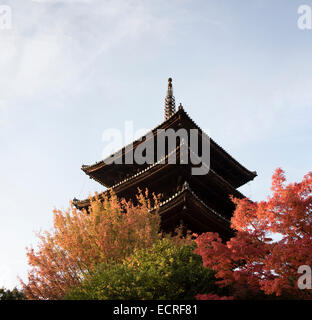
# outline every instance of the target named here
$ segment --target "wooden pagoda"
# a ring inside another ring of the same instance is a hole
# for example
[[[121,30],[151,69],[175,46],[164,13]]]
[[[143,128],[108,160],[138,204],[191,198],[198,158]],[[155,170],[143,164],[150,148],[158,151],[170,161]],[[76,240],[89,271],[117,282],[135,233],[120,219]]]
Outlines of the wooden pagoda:
[[[166,161],[156,161],[152,164],[143,164],[109,163],[103,160],[91,165],[83,165],[82,169],[88,176],[107,188],[102,194],[108,193],[111,189],[121,198],[135,201],[138,189],[145,190],[146,188],[150,191],[160,195],[161,201],[158,209],[161,216],[161,227],[163,231],[170,232],[182,223],[188,229],[199,234],[206,231],[218,232],[225,240],[233,234],[230,228],[230,219],[235,208],[230,198],[230,194],[238,198],[245,198],[237,189],[257,176],[256,172],[251,172],[232,157],[210,137],[210,171],[204,175],[191,175],[191,164],[171,164]],[[190,117],[181,104],[176,111],[175,102],[172,90],[172,81],[169,77],[167,96],[165,100],[165,120],[151,131],[153,139],[157,138],[158,129],[174,129],[185,128],[186,130],[197,129],[200,135],[199,144],[201,145],[200,139],[205,139],[206,135]],[[145,139],[139,139],[117,152],[124,160],[126,153],[135,150]],[[90,199],[82,200],[74,199],[73,203],[79,209],[88,209]],[[177,156],[179,155],[179,144],[175,151]],[[168,158],[169,150],[166,150],[165,158]]]

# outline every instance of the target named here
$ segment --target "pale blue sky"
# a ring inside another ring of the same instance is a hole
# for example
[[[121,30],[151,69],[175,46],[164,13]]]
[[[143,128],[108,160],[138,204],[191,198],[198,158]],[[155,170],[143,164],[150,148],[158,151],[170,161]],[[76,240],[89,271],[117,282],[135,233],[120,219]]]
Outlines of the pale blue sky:
[[[36,0],[2,0],[0,4],[12,6],[13,25],[11,30],[0,30],[0,207],[0,285],[11,287],[17,284],[17,274],[24,278],[27,270],[25,247],[36,243],[34,231],[52,228],[53,208],[66,208],[73,197],[83,198],[95,190],[103,190],[100,186],[88,179],[80,169],[82,164],[90,164],[100,160],[103,148],[102,133],[107,128],[123,128],[125,120],[133,120],[135,129],[156,127],[163,119],[163,107],[168,76],[173,77],[174,93],[177,103],[182,102],[186,110],[201,127],[208,129],[213,139],[250,170],[257,170],[259,177],[240,189],[254,200],[265,199],[269,192],[271,175],[276,167],[282,167],[291,181],[300,180],[311,168],[312,120],[312,31],[302,31],[297,28],[297,8],[303,3],[312,5],[312,1],[273,0],[110,0]]]

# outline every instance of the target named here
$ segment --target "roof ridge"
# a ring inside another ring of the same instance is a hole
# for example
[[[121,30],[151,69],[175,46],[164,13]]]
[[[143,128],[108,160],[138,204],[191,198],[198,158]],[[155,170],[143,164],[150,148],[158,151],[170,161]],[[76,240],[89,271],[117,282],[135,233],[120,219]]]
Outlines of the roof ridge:
[[[87,170],[97,166],[98,165],[103,164],[111,157],[121,152],[121,153],[132,145],[139,142],[140,141],[150,132],[154,132],[161,126],[162,126],[167,123],[175,116],[179,113],[184,113],[194,126],[198,128],[201,132],[205,134],[205,133],[201,128],[200,126],[195,123],[195,122],[185,110],[183,106],[181,104],[178,109],[167,119],[159,124],[144,135],[143,135],[139,138],[128,144],[116,152],[110,155],[110,156],[91,165],[82,165],[81,169],[86,173],[88,174]],[[210,137],[209,138],[211,142],[224,153],[227,155],[232,162],[240,167],[245,171],[249,173],[254,175],[254,177],[257,176],[257,172],[248,170],[248,169],[234,158],[224,149]],[[95,180],[102,184],[103,183],[99,182],[97,179],[93,179]]]

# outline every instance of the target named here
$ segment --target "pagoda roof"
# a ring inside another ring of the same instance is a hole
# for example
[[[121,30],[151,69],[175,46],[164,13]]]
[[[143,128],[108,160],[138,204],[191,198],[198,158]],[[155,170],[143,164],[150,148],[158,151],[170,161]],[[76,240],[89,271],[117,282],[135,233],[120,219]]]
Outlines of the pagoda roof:
[[[231,221],[224,216],[213,209],[202,200],[201,199],[191,188],[188,182],[186,181],[185,181],[180,191],[178,191],[167,199],[158,203],[159,204],[150,210],[150,211],[154,211],[158,208],[160,209],[164,207],[172,202],[183,194],[187,192],[191,194],[193,198],[197,200],[199,202],[211,212],[215,217],[216,218],[221,220],[219,221],[225,223],[229,224],[230,222]]]
[[[162,221],[161,223],[164,229],[170,230],[169,226],[173,223],[176,227],[180,222],[181,219],[184,223],[187,220],[196,225],[196,228],[191,230],[198,230],[202,232],[206,231],[210,231],[209,225],[213,225],[215,227],[210,230],[217,230],[223,234],[231,235],[232,232],[230,228],[230,220],[225,216],[215,210],[202,200],[198,194],[192,190],[189,183],[186,180],[183,184],[181,189],[166,199],[160,202],[149,211],[151,212],[158,211],[161,216]],[[78,203],[74,201],[74,203],[80,210],[79,206],[86,207],[90,204],[89,200],[85,200]],[[108,190],[101,194],[108,193]],[[188,210],[185,209],[187,205]]]
[[[113,187],[116,183],[115,177],[119,176],[117,184],[125,180],[127,173],[131,176],[131,169],[133,172],[133,168],[142,168],[144,165],[139,166],[135,164],[131,165],[121,164],[111,164],[108,160],[110,157],[90,165],[83,165],[82,170],[93,179],[106,187]],[[236,172],[233,177],[230,177],[226,180],[231,180],[232,185],[236,188],[255,178],[258,173],[250,171],[236,160],[219,145],[214,140],[210,138],[210,142],[211,150],[217,153],[227,164],[227,168],[231,168],[231,170]],[[170,128],[175,122],[182,120],[186,121],[202,133],[203,131],[191,118],[181,105],[178,110],[174,113],[166,120],[151,130],[154,136],[157,134],[157,130]],[[131,148],[135,149],[142,141],[144,136],[129,144],[110,156],[115,156],[117,155],[124,156],[125,152],[131,150]],[[147,165],[143,168],[146,169]]]
[[[100,194],[104,196],[109,194],[112,189],[117,195],[124,190],[129,190],[127,189],[134,186],[138,186],[138,184],[146,179],[151,178],[153,179],[154,175],[158,175],[160,171],[165,170],[165,168],[172,165],[167,163],[163,164],[163,161],[168,159],[171,155],[175,153],[179,155],[180,146],[177,147],[158,161],[144,168],[140,171],[128,177],[112,186]],[[217,173],[211,168],[206,167],[209,169],[209,173],[203,177],[209,179],[214,179],[218,185],[222,186],[222,189],[232,195],[238,198],[243,198],[245,197],[241,192],[237,190],[225,179]],[[88,199],[81,200],[75,199],[73,204],[78,208],[82,208],[90,206],[90,200]],[[188,148],[191,153],[192,151],[189,146]],[[204,162],[203,165],[207,166]],[[152,189],[148,191],[153,191]]]
[[[161,216],[161,229],[167,232],[173,231],[178,226],[182,223],[187,229],[197,233],[208,232],[218,232],[224,240],[227,240],[234,236],[234,232],[230,227],[231,223],[230,220],[225,217],[221,214],[214,210],[193,191],[187,182],[185,182],[182,190],[178,192],[166,200],[153,209],[158,211]]]

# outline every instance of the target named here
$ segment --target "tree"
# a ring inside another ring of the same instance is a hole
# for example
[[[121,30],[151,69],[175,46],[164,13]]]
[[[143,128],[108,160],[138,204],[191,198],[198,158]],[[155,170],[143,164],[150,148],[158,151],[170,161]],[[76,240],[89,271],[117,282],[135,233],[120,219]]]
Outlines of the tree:
[[[32,248],[27,249],[28,262],[31,267],[28,276],[28,283],[21,282],[28,299],[62,299],[66,291],[70,288],[78,286],[94,267],[102,263],[119,262],[128,257],[137,249],[150,247],[159,237],[160,218],[158,213],[151,213],[149,210],[151,206],[147,193],[143,196],[141,192],[138,198],[138,206],[124,200],[118,200],[115,194],[101,199],[97,196],[90,198],[91,203],[89,215],[84,211],[77,210],[72,206],[65,212],[54,210],[54,227],[52,231],[38,234],[39,238],[39,245],[36,251]]]
[[[232,286],[234,298],[254,298],[275,297],[297,299],[312,299],[312,290],[299,290],[298,285],[298,268],[303,265],[312,266],[312,173],[307,174],[300,183],[291,183],[287,185],[284,173],[281,169],[277,169],[272,178],[272,187],[273,195],[268,197],[268,201],[252,202],[248,199],[232,199],[237,206],[232,219],[232,228],[236,230],[236,234],[231,240],[224,244],[218,234],[212,233],[204,233],[196,239],[198,248],[194,251],[201,255],[205,266],[215,270],[219,286]],[[277,241],[272,240],[272,234],[279,234],[281,239]]]
[[[0,288],[0,300],[26,300],[26,299],[25,295],[23,291],[16,288],[15,288],[11,290],[3,288]]]
[[[122,299],[130,300],[149,299],[153,300],[166,299],[174,300],[185,299],[193,299],[197,293],[213,292],[221,293],[220,289],[215,284],[214,272],[207,268],[203,268],[202,259],[199,255],[194,254],[195,242],[191,245],[185,244],[181,246],[168,239],[162,239],[157,242],[150,248],[136,250],[132,256],[121,263],[116,263],[98,266],[92,274],[77,288],[73,288],[65,297],[65,299],[109,300]]]

